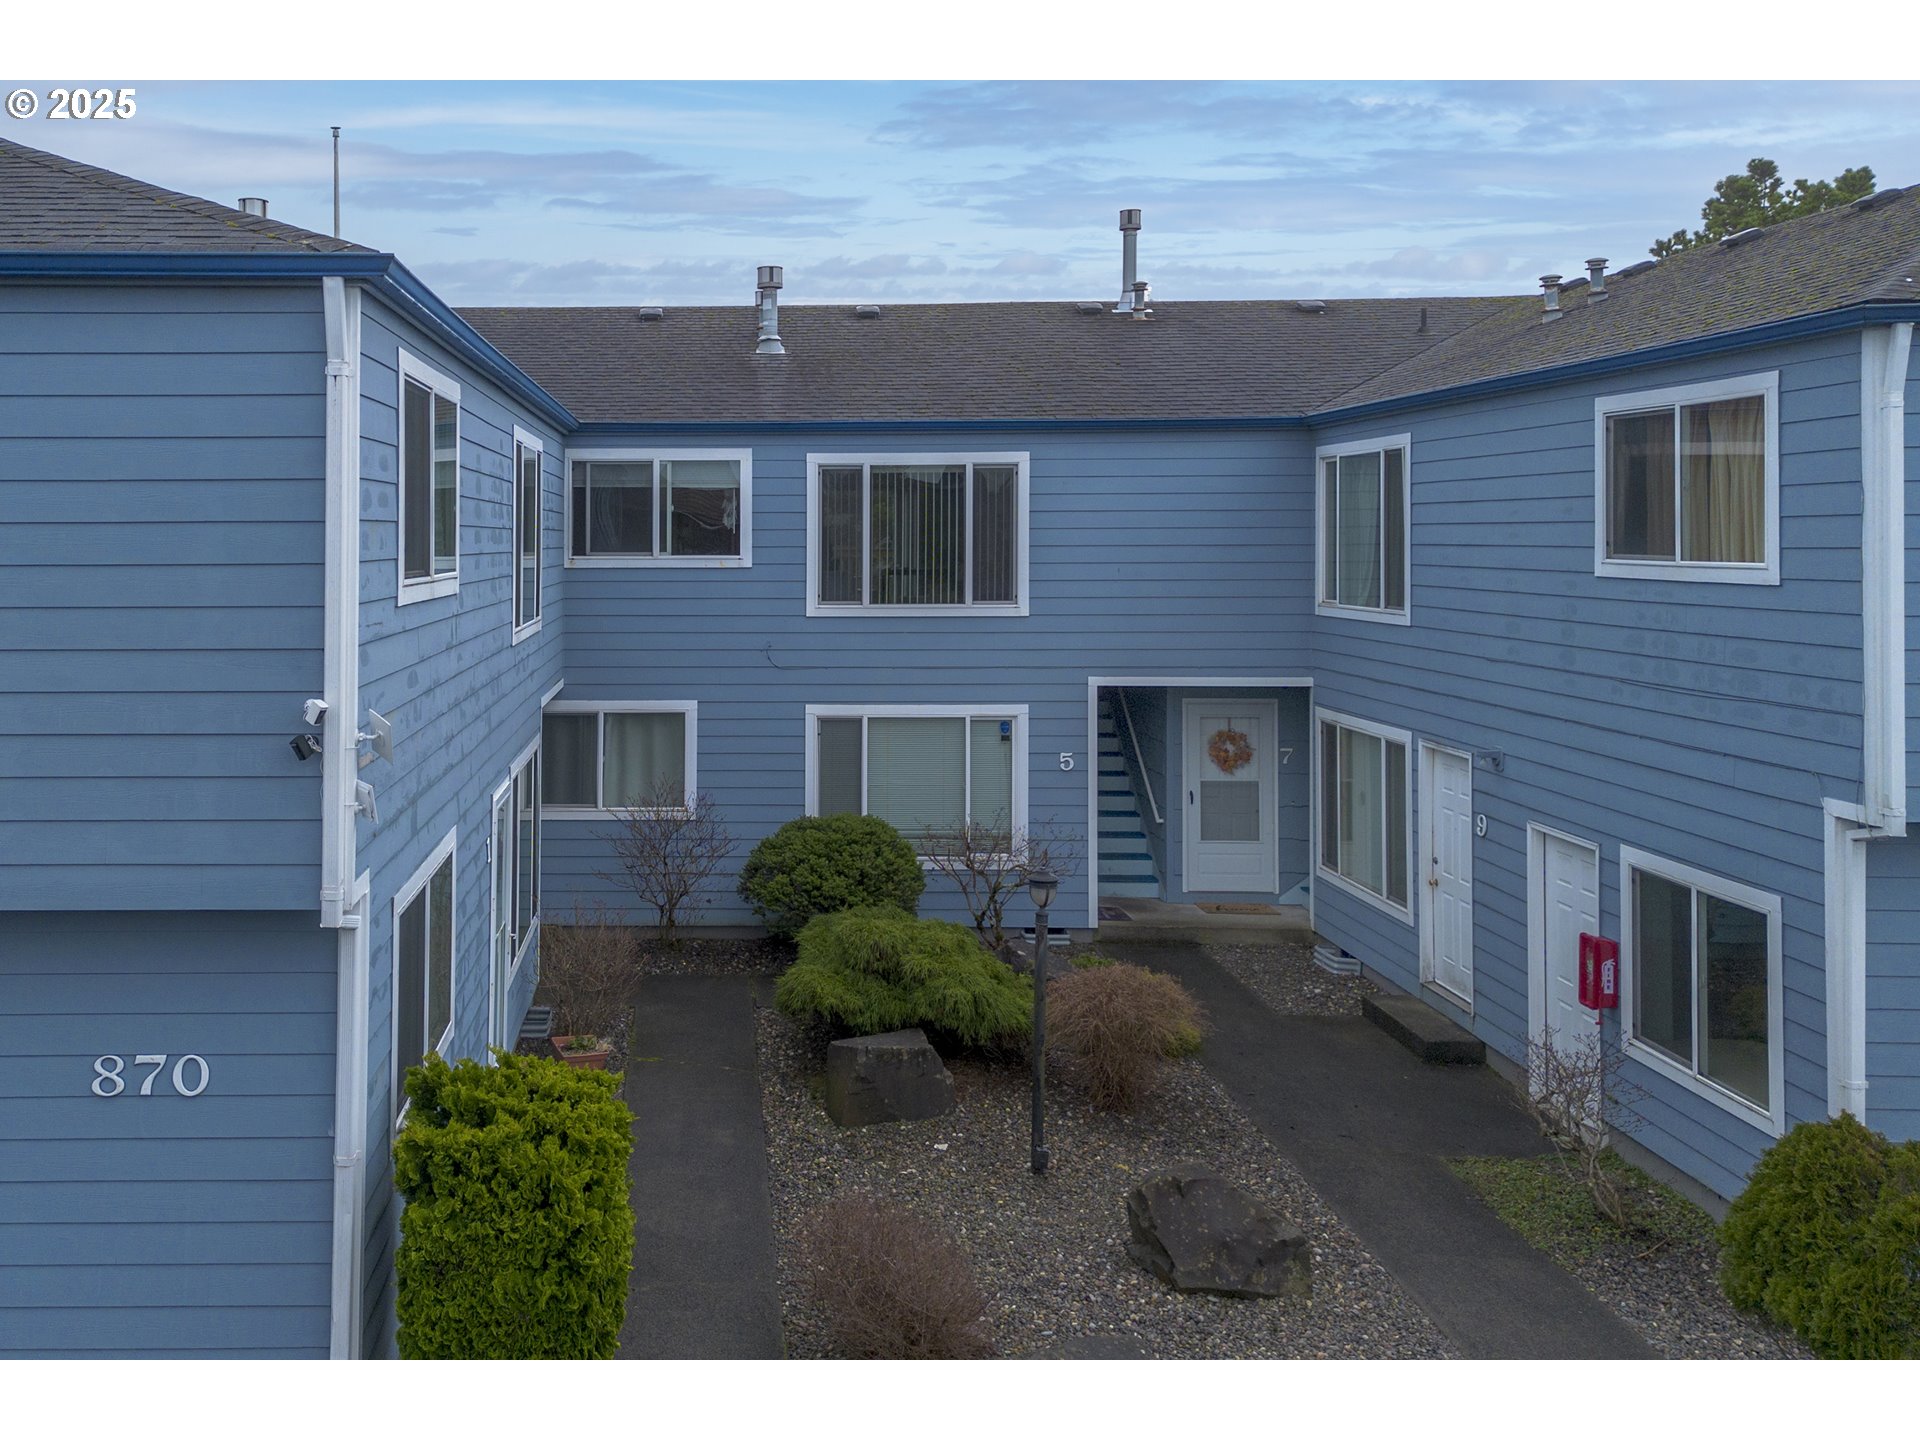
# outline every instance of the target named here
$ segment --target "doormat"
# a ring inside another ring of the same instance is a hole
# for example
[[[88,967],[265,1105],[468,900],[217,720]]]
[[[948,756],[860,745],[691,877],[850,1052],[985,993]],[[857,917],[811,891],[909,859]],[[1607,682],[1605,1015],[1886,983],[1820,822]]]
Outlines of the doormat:
[[[1101,904],[1098,909],[1098,918],[1102,921],[1128,921],[1132,919],[1131,915],[1121,907],[1108,904]]]
[[[1279,913],[1274,906],[1258,903],[1232,902],[1197,902],[1197,908],[1205,912],[1217,914],[1246,915],[1275,915]]]

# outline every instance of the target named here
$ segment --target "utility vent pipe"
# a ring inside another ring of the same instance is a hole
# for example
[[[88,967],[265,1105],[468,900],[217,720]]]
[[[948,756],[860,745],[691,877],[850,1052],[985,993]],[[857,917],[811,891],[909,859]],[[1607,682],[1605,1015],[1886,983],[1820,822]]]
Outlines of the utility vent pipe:
[[[1589,304],[1607,298],[1606,281],[1606,270],[1607,260],[1604,256],[1586,260],[1590,283]]]
[[[758,312],[758,334],[756,354],[783,355],[785,351],[778,332],[778,292],[783,286],[783,267],[776,265],[758,266],[755,301]]]
[[[1131,313],[1134,319],[1141,321],[1150,320],[1152,312],[1149,303],[1149,287],[1148,282],[1136,280],[1131,287]]]
[[[1142,213],[1137,207],[1119,211],[1119,228],[1123,238],[1122,282],[1121,297],[1114,313],[1124,315],[1132,312],[1136,294],[1140,287],[1137,277],[1137,245]]]
[[[268,213],[268,202],[265,198],[252,196],[244,196],[239,199],[238,206],[245,214],[262,218],[266,218]]]
[[[1543,323],[1554,321],[1561,317],[1560,294],[1559,288],[1562,277],[1556,273],[1540,277],[1544,299]]]

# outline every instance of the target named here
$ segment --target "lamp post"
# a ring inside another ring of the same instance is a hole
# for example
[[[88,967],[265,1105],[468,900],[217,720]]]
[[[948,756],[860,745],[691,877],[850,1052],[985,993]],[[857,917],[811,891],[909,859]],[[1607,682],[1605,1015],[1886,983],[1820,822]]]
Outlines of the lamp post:
[[[1031,1168],[1035,1176],[1044,1173],[1050,1158],[1045,1143],[1045,1002],[1048,937],[1048,910],[1056,895],[1060,879],[1049,869],[1043,866],[1028,872],[1026,879],[1030,897],[1035,907],[1035,941],[1033,961],[1034,1003],[1032,1045],[1032,1133]]]

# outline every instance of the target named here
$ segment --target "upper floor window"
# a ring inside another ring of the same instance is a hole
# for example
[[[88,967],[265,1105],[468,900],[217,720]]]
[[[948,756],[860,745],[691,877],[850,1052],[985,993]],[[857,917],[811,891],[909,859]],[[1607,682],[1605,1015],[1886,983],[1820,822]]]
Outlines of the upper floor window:
[[[397,602],[404,604],[456,592],[458,585],[459,535],[459,433],[460,389],[459,384],[403,351],[399,356],[400,385],[398,542],[400,573]]]
[[[1770,373],[1597,399],[1595,403],[1596,495],[1596,574],[1735,583],[1778,583],[1777,373]]]
[[[1319,531],[1317,613],[1399,624],[1409,623],[1407,593],[1410,558],[1408,435],[1322,447],[1317,453],[1320,476],[1317,507]]]
[[[542,480],[543,444],[535,437],[515,427],[514,529],[512,607],[514,641],[534,632],[541,618],[543,486]]]
[[[571,452],[570,559],[572,565],[639,565],[695,568],[744,566],[751,564],[751,456],[747,451],[618,449]]]
[[[964,456],[810,456],[808,615],[884,612],[926,614],[990,610],[1027,614],[1027,558],[1028,462],[1024,453]]]
[[[1322,874],[1366,898],[1382,903],[1403,919],[1410,919],[1409,877],[1411,794],[1408,732],[1322,711],[1319,720],[1319,864]]]

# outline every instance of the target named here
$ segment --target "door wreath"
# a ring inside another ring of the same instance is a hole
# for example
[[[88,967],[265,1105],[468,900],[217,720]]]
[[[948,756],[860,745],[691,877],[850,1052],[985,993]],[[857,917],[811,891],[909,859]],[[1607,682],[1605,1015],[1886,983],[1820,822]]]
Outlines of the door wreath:
[[[1252,745],[1246,734],[1231,728],[1224,728],[1215,732],[1208,741],[1207,749],[1210,759],[1221,772],[1231,775],[1251,762],[1254,754]]]

